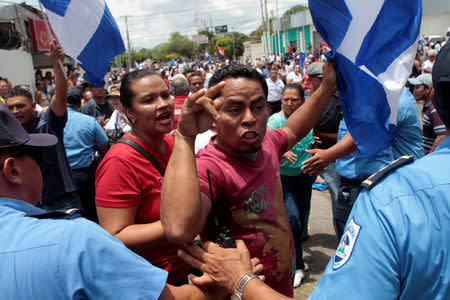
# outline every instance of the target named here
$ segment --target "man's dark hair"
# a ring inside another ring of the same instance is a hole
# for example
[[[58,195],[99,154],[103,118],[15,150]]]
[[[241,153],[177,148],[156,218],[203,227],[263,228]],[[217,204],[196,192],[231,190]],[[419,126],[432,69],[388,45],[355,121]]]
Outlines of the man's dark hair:
[[[440,104],[438,101],[434,101],[434,105],[442,121],[445,125],[448,130],[450,130],[450,82],[442,82],[437,84],[440,93],[440,97],[442,97],[443,103]]]
[[[275,71],[278,72],[278,69],[274,67],[273,67],[269,69],[269,72]]]
[[[186,95],[190,94],[189,93],[189,85],[186,79],[187,78],[185,78],[181,76],[176,76],[170,83],[170,88],[173,96]]]
[[[120,90],[120,100],[123,106],[129,108],[131,107],[131,99],[135,96],[132,90],[131,89],[131,85],[135,82],[145,77],[153,75],[160,77],[161,76],[157,73],[153,71],[147,70],[136,70],[125,75],[122,80]]]
[[[189,84],[191,80],[194,76],[198,76],[202,78],[203,79],[202,73],[198,71],[195,71],[191,73],[189,79]]]
[[[82,93],[87,89],[91,87],[91,84],[88,82],[83,82],[80,87],[80,88],[82,92]]]
[[[296,89],[298,91],[299,95],[303,100],[304,98],[304,90],[302,86],[300,84],[296,83],[290,83],[286,85],[283,91],[283,92],[288,89]]]
[[[266,99],[268,95],[268,89],[266,81],[263,75],[254,69],[245,65],[239,64],[235,64],[231,65],[225,66],[216,71],[209,81],[209,87],[215,86],[222,81],[228,78],[242,78],[253,79],[259,81],[264,92]],[[221,94],[219,93],[216,98]]]
[[[27,89],[21,86],[14,86],[8,93],[6,97],[7,100],[10,97],[23,96],[27,99],[32,103],[33,102],[33,98],[31,93],[29,90],[29,88]]]

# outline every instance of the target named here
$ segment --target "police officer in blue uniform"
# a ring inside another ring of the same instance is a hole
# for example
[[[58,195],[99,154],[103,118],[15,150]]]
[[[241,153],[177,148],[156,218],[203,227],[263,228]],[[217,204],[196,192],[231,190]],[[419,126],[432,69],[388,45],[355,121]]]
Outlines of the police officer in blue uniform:
[[[43,159],[43,147],[55,145],[58,140],[53,134],[28,134],[4,104],[0,104],[0,299],[217,299],[220,295],[202,290],[192,285],[177,287],[166,285],[167,272],[153,266],[147,261],[126,248],[123,244],[96,224],[80,217],[79,209],[47,212],[34,206],[41,199],[42,177],[38,163]],[[221,259],[231,252],[235,257],[238,250],[222,249],[217,246]]]
[[[387,165],[394,160],[404,155],[413,155],[415,159],[421,158],[424,154],[422,144],[422,134],[415,100],[411,93],[405,88],[400,96],[397,118],[397,130],[393,145],[389,146],[379,153],[374,158],[370,159],[366,158],[364,154],[357,149],[356,145],[347,128],[344,120],[341,121],[338,134],[338,143],[327,149],[316,149],[313,157],[303,162],[304,165],[303,170],[307,173],[315,174],[332,161],[336,160],[336,172],[341,179],[337,201],[333,210],[333,219],[336,229],[336,234],[338,241],[341,238],[349,215],[353,205],[359,194],[360,190],[360,186],[365,179]]]
[[[435,152],[415,161],[409,156],[401,157],[382,170],[368,178],[362,185],[362,190],[352,210],[339,245],[327,267],[325,272],[309,299],[450,299],[450,136],[450,70],[450,42],[441,49],[433,69],[433,83],[435,90],[435,107],[446,126],[447,138],[441,142]]]

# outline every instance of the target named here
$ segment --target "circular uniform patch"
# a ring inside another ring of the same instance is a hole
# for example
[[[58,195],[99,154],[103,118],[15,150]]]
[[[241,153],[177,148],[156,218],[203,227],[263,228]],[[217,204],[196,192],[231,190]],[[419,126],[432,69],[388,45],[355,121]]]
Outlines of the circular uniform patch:
[[[337,249],[335,252],[333,260],[333,265],[332,267],[334,271],[342,267],[349,259],[354,248],[361,226],[357,225],[352,218],[348,224],[339,244]]]

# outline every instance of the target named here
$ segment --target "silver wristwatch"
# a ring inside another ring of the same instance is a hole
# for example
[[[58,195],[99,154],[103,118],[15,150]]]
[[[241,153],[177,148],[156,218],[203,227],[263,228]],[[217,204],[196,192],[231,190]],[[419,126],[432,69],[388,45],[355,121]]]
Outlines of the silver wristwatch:
[[[254,278],[258,278],[258,276],[254,274],[250,273],[246,273],[241,279],[236,287],[233,294],[231,296],[231,300],[242,300],[242,296],[244,289],[248,282]]]

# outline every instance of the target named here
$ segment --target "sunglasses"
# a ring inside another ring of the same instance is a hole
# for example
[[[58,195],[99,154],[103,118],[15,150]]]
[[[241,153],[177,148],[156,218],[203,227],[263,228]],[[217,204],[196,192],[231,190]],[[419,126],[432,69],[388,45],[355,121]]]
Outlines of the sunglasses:
[[[31,157],[39,166],[43,161],[44,155],[43,156],[43,151],[41,148],[37,147],[21,146],[23,147],[16,148],[10,151],[5,151],[7,152],[2,155],[6,157],[5,160],[10,157],[18,158],[26,156],[27,156]],[[0,169],[2,169],[4,165],[4,160],[0,165]]]

